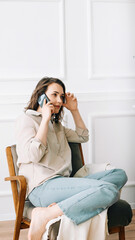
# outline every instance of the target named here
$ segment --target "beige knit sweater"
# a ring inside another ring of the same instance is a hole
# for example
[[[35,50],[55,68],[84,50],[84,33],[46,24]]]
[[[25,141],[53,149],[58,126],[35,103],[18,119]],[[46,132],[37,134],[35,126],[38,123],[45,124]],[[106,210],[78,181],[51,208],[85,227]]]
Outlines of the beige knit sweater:
[[[45,181],[51,178],[58,176],[69,176],[72,170],[71,163],[71,151],[68,142],[84,142],[88,141],[88,130],[84,129],[76,128],[75,131],[64,127],[61,123],[57,123],[59,124],[49,122],[48,134],[47,139],[47,145],[44,147],[43,143],[35,138],[37,132],[41,121],[42,116],[39,112],[32,110],[27,110],[24,114],[19,117],[16,122],[16,131],[17,151],[18,159],[17,163],[19,168],[19,174],[26,176],[27,186],[27,196],[31,192],[33,188],[41,184]]]

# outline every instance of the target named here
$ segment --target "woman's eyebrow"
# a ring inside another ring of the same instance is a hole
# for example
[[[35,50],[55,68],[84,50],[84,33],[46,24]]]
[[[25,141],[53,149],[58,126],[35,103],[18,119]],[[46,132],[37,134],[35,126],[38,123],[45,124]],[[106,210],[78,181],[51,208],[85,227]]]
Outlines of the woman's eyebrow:
[[[60,93],[54,90],[53,92],[58,94]],[[64,93],[62,93],[61,96],[64,96]]]

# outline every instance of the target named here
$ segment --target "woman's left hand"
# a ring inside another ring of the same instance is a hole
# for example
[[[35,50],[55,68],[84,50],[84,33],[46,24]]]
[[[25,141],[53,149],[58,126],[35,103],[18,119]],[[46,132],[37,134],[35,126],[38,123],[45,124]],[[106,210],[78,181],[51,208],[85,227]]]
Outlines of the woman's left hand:
[[[78,106],[77,98],[74,96],[74,94],[68,92],[68,93],[65,94],[65,100],[66,100],[64,104],[63,102],[63,106],[67,108],[68,110],[73,111],[77,110]]]

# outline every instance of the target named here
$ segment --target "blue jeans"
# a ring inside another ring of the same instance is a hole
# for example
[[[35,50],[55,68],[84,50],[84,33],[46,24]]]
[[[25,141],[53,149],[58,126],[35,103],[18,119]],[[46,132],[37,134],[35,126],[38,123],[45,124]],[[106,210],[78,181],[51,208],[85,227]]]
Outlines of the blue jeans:
[[[82,178],[66,177],[62,177],[62,176],[51,179],[45,182],[41,185],[37,187],[30,193],[28,197],[31,202],[34,206],[46,207],[52,203],[56,202],[65,215],[71,219],[75,224],[79,224],[89,219],[98,214],[108,207],[115,203],[119,198],[119,191],[127,181],[127,177],[125,172],[120,169],[114,169],[92,174]]]

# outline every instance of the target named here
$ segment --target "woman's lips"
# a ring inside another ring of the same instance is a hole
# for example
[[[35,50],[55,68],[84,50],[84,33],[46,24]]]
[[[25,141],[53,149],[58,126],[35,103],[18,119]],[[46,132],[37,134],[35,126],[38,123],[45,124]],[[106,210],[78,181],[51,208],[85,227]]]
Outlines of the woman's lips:
[[[55,108],[60,108],[60,106],[55,105]]]

